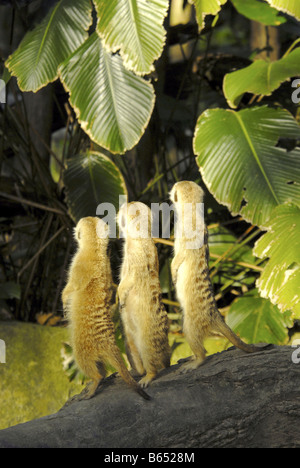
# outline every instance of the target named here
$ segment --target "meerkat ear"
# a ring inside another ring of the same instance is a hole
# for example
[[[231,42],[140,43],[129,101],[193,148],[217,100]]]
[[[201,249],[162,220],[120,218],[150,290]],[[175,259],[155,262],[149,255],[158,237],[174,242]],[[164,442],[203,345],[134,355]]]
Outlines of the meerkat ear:
[[[175,204],[177,201],[178,203],[177,191],[175,190],[173,196]]]

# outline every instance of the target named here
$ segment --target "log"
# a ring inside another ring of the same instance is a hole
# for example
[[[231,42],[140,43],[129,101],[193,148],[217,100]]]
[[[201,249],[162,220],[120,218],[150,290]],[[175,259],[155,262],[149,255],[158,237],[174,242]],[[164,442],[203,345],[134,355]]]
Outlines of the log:
[[[299,358],[300,352],[290,346],[271,346],[254,354],[246,354],[240,350],[233,348],[208,357],[204,365],[193,371],[182,373],[182,362],[164,370],[148,389],[152,400],[146,401],[133,391],[116,375],[110,376],[98,389],[96,396],[89,400],[69,401],[58,413],[11,427],[0,431],[0,448],[126,448],[229,448],[300,448],[300,437],[297,430],[300,416],[300,367]]]

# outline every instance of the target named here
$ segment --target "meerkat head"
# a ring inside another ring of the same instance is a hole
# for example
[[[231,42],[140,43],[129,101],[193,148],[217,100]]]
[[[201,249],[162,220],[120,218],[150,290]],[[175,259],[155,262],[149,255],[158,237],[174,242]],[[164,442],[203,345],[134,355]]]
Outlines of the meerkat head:
[[[204,193],[200,186],[191,181],[182,181],[174,184],[170,193],[170,198],[175,206],[175,241],[178,239],[184,239],[187,250],[188,249],[197,249],[203,246],[204,238],[204,230],[205,226],[204,217],[204,207],[203,203]]]
[[[174,184],[170,192],[170,197],[171,201],[175,204],[192,203],[203,203],[204,193],[203,189],[199,185],[192,181],[181,181]]]
[[[133,239],[143,239],[151,237],[151,230],[152,216],[150,208],[141,202],[132,202],[128,204],[124,204],[120,209],[117,218],[119,227],[122,233],[123,237],[127,238],[129,237]]]
[[[108,242],[109,231],[109,227],[104,221],[97,217],[86,217],[81,219],[77,224],[74,231],[75,237],[78,242],[80,246],[91,246],[96,242],[102,244],[106,246]]]

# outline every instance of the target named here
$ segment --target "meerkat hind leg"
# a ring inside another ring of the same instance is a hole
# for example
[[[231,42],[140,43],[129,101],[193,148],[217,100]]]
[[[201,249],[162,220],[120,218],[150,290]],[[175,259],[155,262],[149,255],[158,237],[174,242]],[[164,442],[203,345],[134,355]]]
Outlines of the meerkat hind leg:
[[[185,362],[182,366],[180,370],[180,373],[185,373],[195,369],[202,365],[205,361],[206,353],[206,351],[202,343],[197,343],[197,346],[191,346],[192,351],[194,352],[194,356],[187,362]]]
[[[199,356],[197,357],[195,356],[190,360],[182,365],[180,369],[180,373],[186,373],[190,371],[195,369],[204,364],[205,360],[205,355],[203,356]]]
[[[190,360],[182,365],[180,369],[180,373],[184,373],[188,372],[197,368],[204,363],[206,356],[206,350],[204,346],[204,341],[206,334],[199,335],[192,333],[193,329],[191,325],[185,327],[185,333],[186,339],[193,353],[193,355]]]
[[[152,372],[148,372],[139,382],[140,386],[143,388],[145,388],[149,386],[149,385],[155,377],[156,375],[156,373]]]
[[[91,377],[91,381],[89,382],[84,390],[78,397],[79,400],[88,399],[92,398],[95,394],[100,383],[106,375],[106,370],[104,364],[99,361],[95,363],[95,369],[92,376]]]
[[[141,375],[145,374],[145,370],[140,356],[137,348],[133,340],[130,336],[128,336],[126,342],[126,348],[128,359],[133,370],[133,372],[139,374],[137,375]]]
[[[84,399],[85,400],[92,398],[95,394],[102,378],[98,380],[97,381],[93,380],[88,383],[85,389],[84,393],[79,395],[79,399],[82,400]]]

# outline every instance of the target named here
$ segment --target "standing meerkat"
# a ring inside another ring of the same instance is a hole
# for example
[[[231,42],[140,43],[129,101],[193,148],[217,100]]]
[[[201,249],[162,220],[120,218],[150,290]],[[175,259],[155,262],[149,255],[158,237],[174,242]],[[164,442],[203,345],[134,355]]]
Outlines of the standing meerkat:
[[[145,398],[150,399],[130,374],[123,360],[115,339],[115,330],[111,315],[112,311],[112,277],[110,261],[107,253],[109,228],[101,219],[94,217],[87,217],[80,220],[75,229],[75,237],[78,243],[78,249],[71,263],[68,275],[68,281],[62,293],[62,302],[68,318],[71,332],[71,342],[76,362],[82,371],[91,381],[87,387],[87,393],[80,398],[87,399],[93,397],[100,382],[106,375],[105,365],[109,364],[116,369],[127,384]]]
[[[243,342],[228,326],[219,312],[215,301],[212,284],[210,279],[208,262],[209,258],[208,233],[203,214],[198,210],[203,202],[204,192],[197,184],[191,181],[182,181],[174,184],[170,194],[170,198],[175,207],[180,234],[175,236],[174,255],[171,266],[171,273],[177,296],[183,311],[183,329],[187,340],[194,354],[194,359],[186,364],[183,371],[196,368],[204,361],[206,352],[204,345],[204,339],[214,331],[221,333],[237,347],[248,353],[261,351],[261,347]],[[196,222],[196,213],[198,217]]]
[[[160,370],[170,365],[170,349],[168,341],[168,317],[161,299],[162,295],[159,278],[159,268],[157,251],[154,241],[151,236],[151,210],[141,202],[133,202],[122,206],[118,214],[118,221],[119,227],[125,238],[123,259],[118,290],[122,321],[124,326],[128,356],[132,367],[141,375],[146,374],[139,382],[142,387],[147,387]]]

